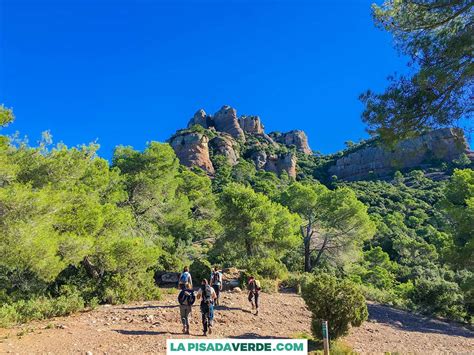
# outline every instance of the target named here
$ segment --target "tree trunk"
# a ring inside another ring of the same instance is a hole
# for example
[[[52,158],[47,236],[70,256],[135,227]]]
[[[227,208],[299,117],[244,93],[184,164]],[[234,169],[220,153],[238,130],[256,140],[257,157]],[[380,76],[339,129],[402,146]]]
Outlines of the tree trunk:
[[[327,235],[324,239],[323,243],[319,251],[315,261],[315,265],[318,265],[323,252],[326,246],[328,239]]]
[[[99,273],[96,269],[96,267],[92,264],[87,256],[83,259],[82,263],[86,271],[89,276],[95,279],[97,279],[100,277]]]
[[[312,268],[311,261],[310,239],[310,237],[305,237],[304,240],[304,271],[307,272],[311,272]]]

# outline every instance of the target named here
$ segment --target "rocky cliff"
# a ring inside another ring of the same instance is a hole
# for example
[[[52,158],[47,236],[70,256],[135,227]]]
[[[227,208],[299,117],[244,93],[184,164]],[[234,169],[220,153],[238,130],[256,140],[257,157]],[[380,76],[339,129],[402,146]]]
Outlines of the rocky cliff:
[[[210,174],[214,174],[214,168],[209,156],[209,147],[208,145],[209,141],[208,137],[201,133],[197,132],[191,132],[183,134],[178,134],[171,138],[169,142],[176,154],[181,164],[189,167],[196,166]]]
[[[334,165],[329,168],[329,173],[336,176],[340,179],[352,181],[353,180],[359,180],[370,177],[382,177],[392,173],[397,170],[413,168],[423,165],[428,165],[437,161],[450,162],[455,159],[459,158],[462,153],[470,154],[468,145],[462,131],[458,129],[450,128],[444,128],[429,132],[421,136],[414,138],[401,141],[394,148],[389,149],[379,144],[373,144],[370,146],[364,146],[336,160]]]
[[[261,169],[279,174],[285,172],[292,177],[296,177],[297,161],[296,150],[305,154],[311,154],[305,133],[301,131],[293,131],[278,135],[278,142],[264,132],[264,126],[258,116],[242,116],[238,117],[235,109],[229,106],[224,106],[213,115],[209,115],[202,109],[198,110],[190,120],[188,124],[188,129],[177,132],[169,141],[181,163],[187,167],[198,166],[212,176],[215,172],[211,157],[220,155],[225,157],[229,165],[234,166],[240,159],[244,158],[254,162],[257,169]]]
[[[195,166],[204,170],[211,176],[215,175],[216,158],[222,155],[230,166],[236,165],[243,159],[254,163],[256,169],[273,172],[279,175],[285,173],[294,178],[312,177],[324,181],[335,175],[340,179],[350,181],[371,178],[388,178],[397,170],[432,167],[441,162],[450,163],[464,152],[473,160],[474,154],[470,151],[463,133],[460,129],[448,128],[435,130],[418,137],[401,141],[394,147],[389,149],[381,144],[375,139],[361,143],[354,147],[331,156],[316,156],[312,154],[305,131],[295,130],[283,133],[275,132],[266,134],[260,116],[238,116],[236,110],[229,106],[224,106],[213,115],[208,114],[202,109],[198,110],[189,121],[188,128],[177,132],[169,141],[181,163],[189,167]]]

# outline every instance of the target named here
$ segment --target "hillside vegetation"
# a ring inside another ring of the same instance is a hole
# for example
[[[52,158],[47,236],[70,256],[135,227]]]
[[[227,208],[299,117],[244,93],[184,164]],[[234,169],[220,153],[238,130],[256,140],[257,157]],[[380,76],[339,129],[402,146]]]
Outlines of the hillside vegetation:
[[[473,310],[473,280],[474,171],[468,168],[455,169],[471,162],[457,161],[444,167],[449,180],[435,182],[416,169],[405,174],[397,172],[391,181],[378,180],[353,182],[317,180],[302,169],[295,180],[283,171],[280,175],[257,169],[253,162],[242,157],[233,166],[225,162],[215,165],[215,174],[211,180],[200,168],[188,169],[180,164],[169,144],[151,142],[143,152],[122,146],[116,147],[111,163],[97,155],[98,145],[92,144],[70,148],[62,144],[53,145],[46,132],[41,143],[34,147],[14,137],[0,136],[0,281],[0,326],[7,326],[20,322],[67,314],[100,304],[159,298],[159,291],[154,282],[154,273],[161,270],[178,271],[186,264],[206,277],[211,265],[232,266],[247,270],[261,278],[264,290],[273,290],[281,283],[294,288],[309,282],[309,275],[328,274],[343,285],[361,290],[368,298],[433,315],[470,322]],[[13,121],[13,112],[3,107],[0,112],[0,124],[5,125]],[[314,163],[325,157],[305,154],[305,159]]]

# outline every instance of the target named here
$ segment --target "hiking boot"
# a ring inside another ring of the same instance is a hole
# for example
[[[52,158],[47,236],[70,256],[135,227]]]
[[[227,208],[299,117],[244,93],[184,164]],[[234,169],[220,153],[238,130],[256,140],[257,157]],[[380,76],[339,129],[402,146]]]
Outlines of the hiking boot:
[[[185,334],[189,335],[190,334],[189,327],[187,327],[185,333]]]
[[[212,327],[210,324],[208,328],[208,333],[211,334],[212,334]]]
[[[182,333],[186,333],[186,326],[183,326]]]
[[[254,308],[255,310],[255,306],[253,302],[251,302],[252,311]]]
[[[259,311],[258,312],[258,308],[255,313],[255,315],[258,315]]]
[[[203,336],[207,336],[207,332],[203,332]]]

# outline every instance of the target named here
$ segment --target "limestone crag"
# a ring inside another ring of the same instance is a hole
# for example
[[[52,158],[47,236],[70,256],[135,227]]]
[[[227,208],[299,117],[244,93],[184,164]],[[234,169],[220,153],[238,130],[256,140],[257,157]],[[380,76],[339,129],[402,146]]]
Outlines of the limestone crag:
[[[211,175],[215,173],[209,154],[209,147],[208,145],[209,141],[208,137],[198,132],[189,132],[184,134],[179,134],[173,137],[169,142],[176,154],[181,164],[190,167],[196,166],[202,169]]]
[[[237,114],[235,109],[229,106],[223,106],[213,117],[213,123],[216,130],[220,132],[224,132],[230,134],[233,138],[238,139],[245,141],[245,137],[244,132],[240,126],[238,121]]]
[[[189,128],[197,124],[203,126],[204,128],[208,128],[213,125],[212,124],[212,118],[206,114],[206,113],[203,109],[199,109],[194,115],[191,119],[188,124],[188,128]]]
[[[239,158],[235,148],[235,142],[230,135],[226,134],[222,134],[210,140],[209,145],[215,154],[224,155],[227,159],[228,163],[232,166],[237,164]]]
[[[264,170],[276,173],[279,176],[282,172],[286,172],[290,177],[296,178],[296,167],[297,159],[295,155],[291,153],[287,153],[282,155],[273,155],[267,156],[266,162],[264,168]]]
[[[449,162],[457,158],[463,153],[469,153],[469,148],[463,133],[460,129],[450,128],[444,128],[429,132],[419,137],[404,140],[400,142],[392,149],[388,149],[380,145],[370,146],[360,149],[341,158],[336,161],[334,166],[330,167],[329,173],[343,180],[357,180],[366,178],[370,176],[383,176],[398,170],[416,167],[424,163],[428,163],[434,160]]]
[[[296,177],[296,153],[281,153],[288,150],[287,147],[294,146],[298,150],[306,154],[311,154],[305,133],[301,131],[292,131],[274,136],[264,133],[264,126],[258,116],[249,116],[243,115],[238,117],[235,108],[225,105],[213,115],[209,115],[202,109],[198,110],[190,120],[188,124],[188,129],[180,131],[169,141],[184,166],[197,166],[205,170],[208,174],[212,175],[214,170],[210,156],[224,155],[231,166],[237,164],[240,158],[239,151],[244,151],[250,147],[255,148],[255,152],[249,157],[255,164],[257,169],[262,169],[280,174],[285,171],[289,176]],[[205,135],[212,139],[209,143],[201,130],[192,128],[197,125],[209,130]],[[214,155],[209,154],[210,149]]]
[[[242,116],[238,118],[239,125],[245,133],[258,134],[263,134],[264,132],[264,127],[259,117],[257,116]]]
[[[298,130],[293,130],[288,132],[280,134],[274,134],[274,139],[279,143],[289,146],[294,145],[297,150],[309,155],[313,153],[312,152],[308,144],[308,140],[306,135],[304,131]]]

